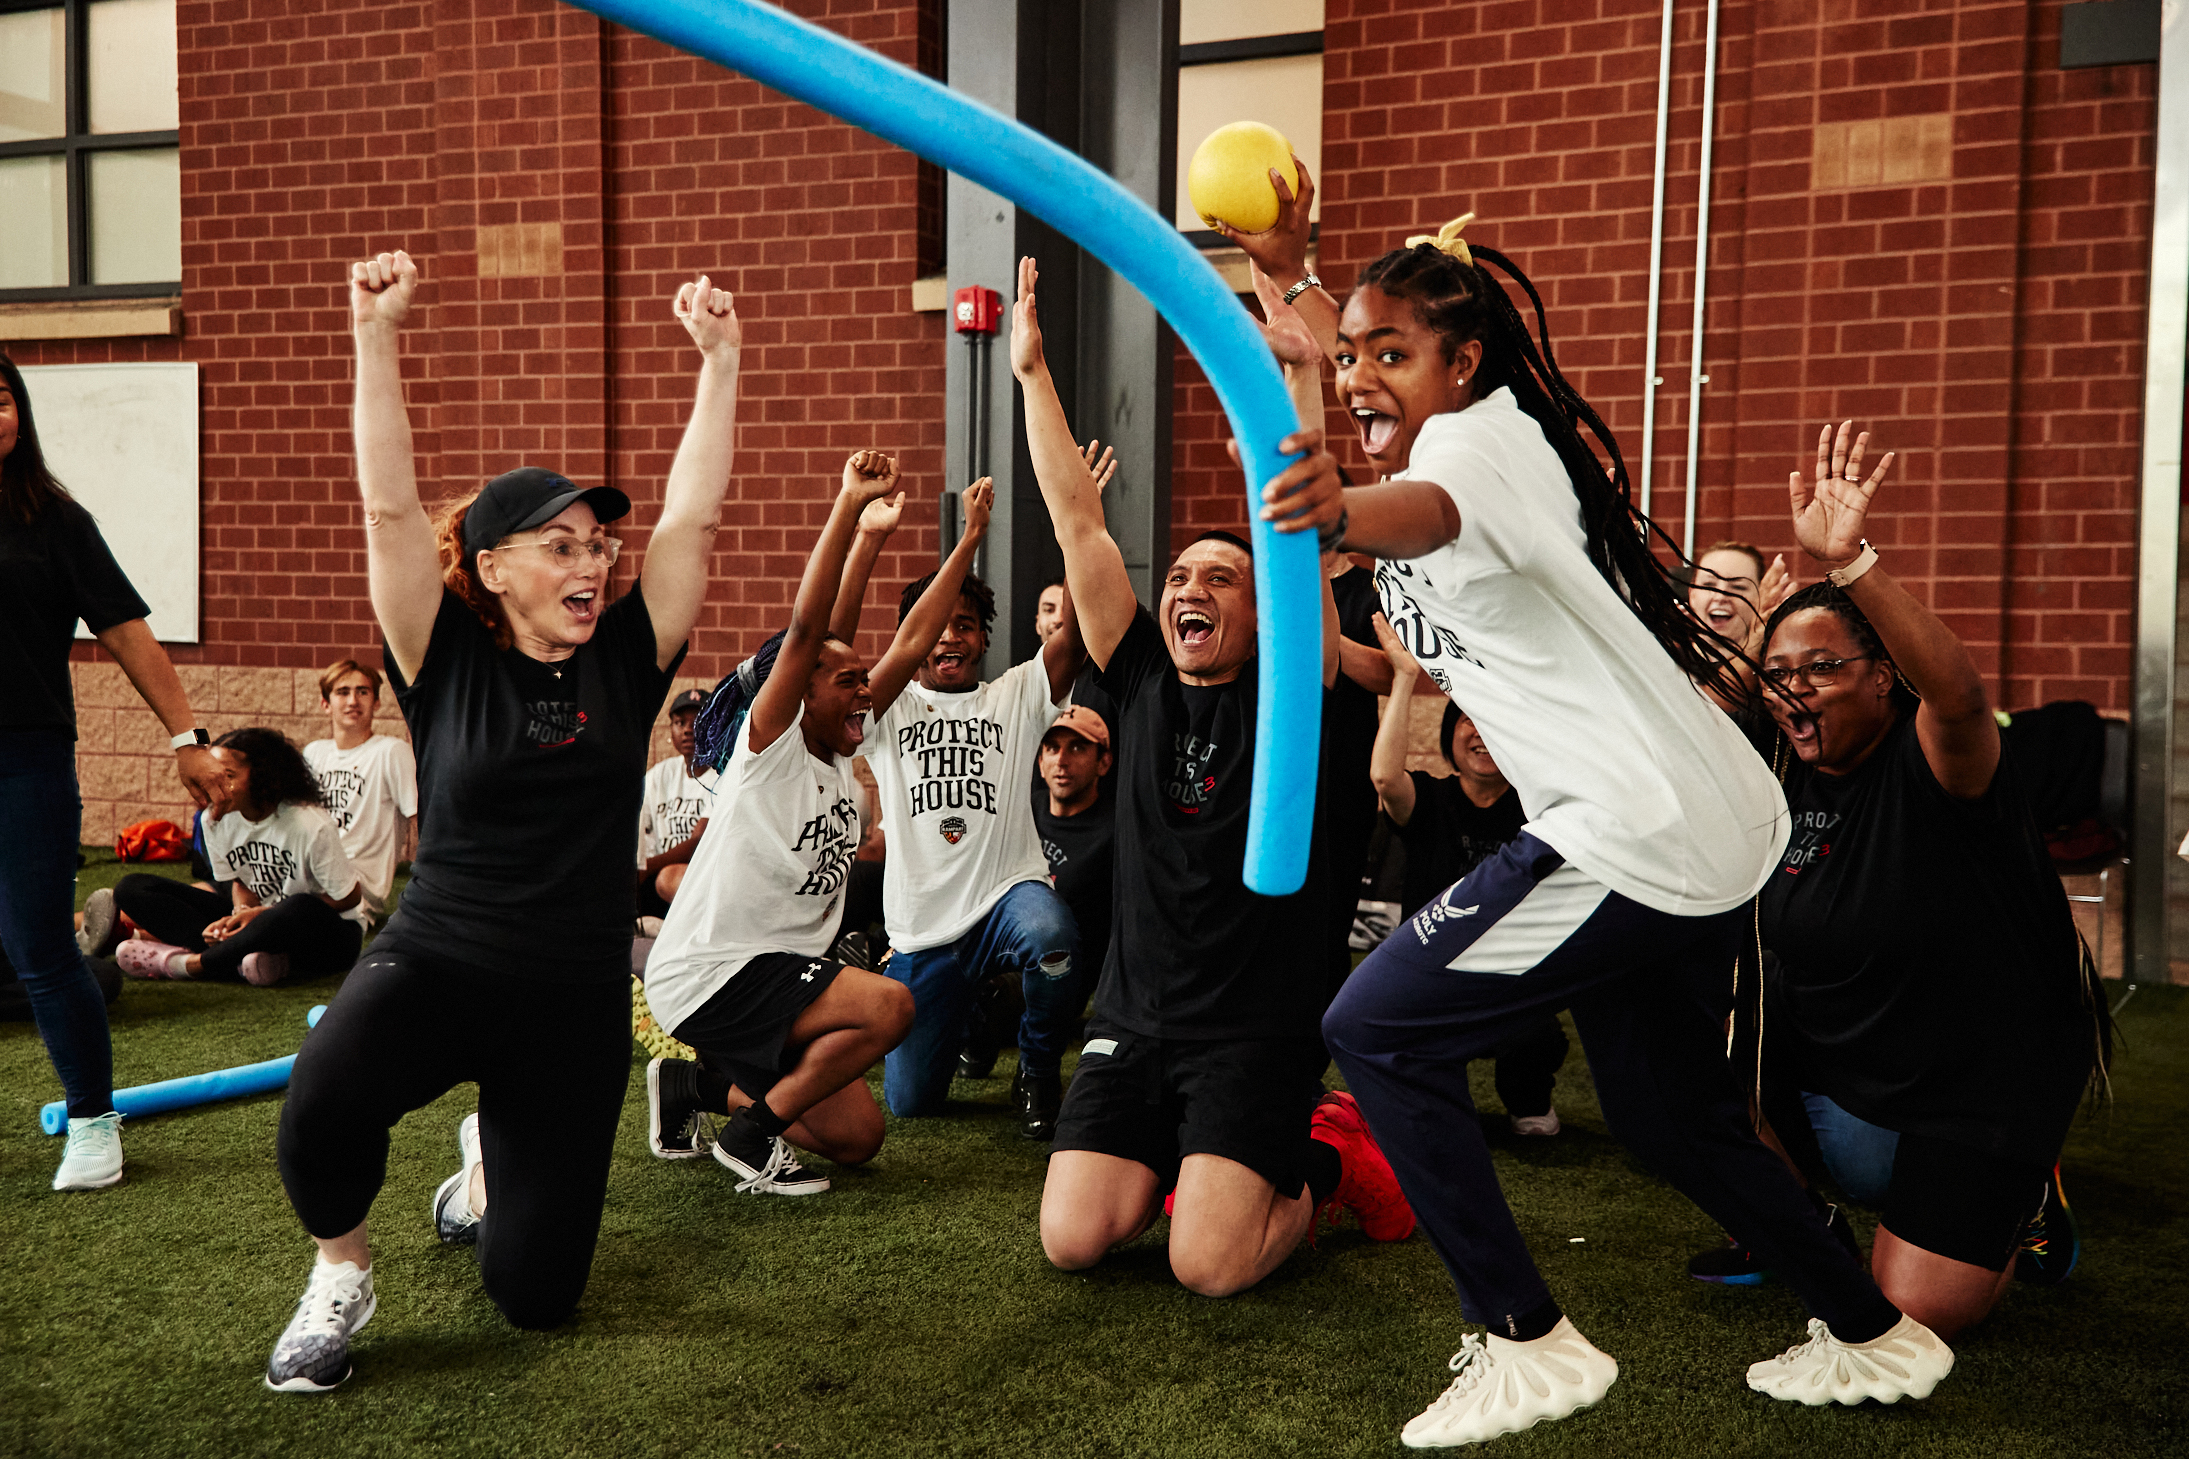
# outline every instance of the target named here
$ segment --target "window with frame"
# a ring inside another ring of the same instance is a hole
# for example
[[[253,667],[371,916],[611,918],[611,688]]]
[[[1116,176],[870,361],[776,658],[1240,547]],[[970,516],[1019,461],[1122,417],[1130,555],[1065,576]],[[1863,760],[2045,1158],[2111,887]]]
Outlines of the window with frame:
[[[0,301],[158,296],[178,291],[181,277],[178,59],[175,0],[0,0]]]
[[[1223,235],[1207,230],[1192,208],[1186,189],[1191,155],[1210,132],[1233,121],[1254,120],[1275,127],[1290,141],[1312,176],[1320,178],[1324,0],[1181,0],[1177,88],[1177,149],[1175,219],[1178,227],[1202,249],[1230,247]]]

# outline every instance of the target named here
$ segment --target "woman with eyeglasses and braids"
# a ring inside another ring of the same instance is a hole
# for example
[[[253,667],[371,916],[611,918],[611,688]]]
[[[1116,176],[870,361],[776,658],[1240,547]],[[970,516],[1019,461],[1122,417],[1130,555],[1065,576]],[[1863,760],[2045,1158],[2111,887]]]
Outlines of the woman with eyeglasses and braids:
[[[610,571],[620,546],[606,526],[631,510],[625,493],[527,465],[501,475],[431,519],[421,503],[399,367],[398,336],[418,283],[418,267],[401,251],[352,265],[348,299],[357,355],[354,419],[372,605],[385,638],[385,661],[416,750],[421,823],[412,879],[394,916],[355,968],[296,1058],[277,1147],[286,1192],[320,1252],[264,1380],[280,1392],[326,1392],[350,1375],[349,1342],[376,1306],[365,1218],[383,1181],[392,1125],[462,1082],[478,1084],[478,1109],[458,1126],[462,1165],[436,1191],[432,1218],[443,1243],[475,1245],[485,1291],[515,1326],[548,1329],[569,1318],[584,1291],[599,1230],[613,1142],[629,1073],[629,960],[636,903],[630,870],[651,731],[706,592],[708,559],[731,464],[741,331],[730,297],[703,277],[678,289],[672,310],[702,356],[692,416],[672,466],[639,581],[610,602]]]
[[[1353,489],[1301,462],[1264,488],[1265,520],[1377,558],[1384,614],[1421,666],[1469,713],[1528,816],[1523,832],[1399,928],[1356,970],[1323,1019],[1330,1049],[1486,1341],[1467,1334],[1446,1392],[1401,1431],[1409,1447],[1476,1443],[1599,1402],[1618,1373],[1554,1302],[1501,1195],[1463,1070],[1546,1010],[1571,1009],[1609,1124],[1636,1155],[1771,1262],[1815,1314],[1808,1340],[1748,1371],[1757,1390],[1808,1403],[1926,1396],[1952,1364],[1944,1344],[1886,1300],[1755,1130],[1722,1044],[1735,947],[1789,833],[1785,803],[1768,769],[1698,683],[1741,697],[1722,641],[1687,611],[1683,584],[1656,555],[1608,429],[1557,369],[1537,291],[1508,259],[1460,239],[1464,218],[1366,265],[1342,310],[1304,270],[1310,185],[1303,170],[1298,199],[1273,171],[1284,207],[1270,232],[1236,239],[1298,308],[1337,365],[1337,391],[1383,481]],[[1533,339],[1492,264],[1536,303]]]
[[[2057,1159],[2083,1090],[2102,1083],[2111,1045],[2106,1003],[1970,656],[1948,627],[1892,578],[1864,537],[1865,517],[1894,456],[1863,476],[1867,432],[1850,441],[1851,421],[1820,434],[1813,480],[1789,478],[1798,545],[1826,571],[1826,580],[1793,595],[1770,616],[1761,653],[1766,704],[1784,738],[1778,756],[1793,817],[1792,841],[1761,894],[1761,936],[1779,956],[1764,977],[1763,1053],[1772,1077],[1800,1088],[1826,1160],[1896,1131],[1870,1265],[1887,1298],[1947,1338],[1988,1315],[2018,1266],[2033,1281],[2058,1282],[2075,1262],[2075,1237],[2058,1184]]]

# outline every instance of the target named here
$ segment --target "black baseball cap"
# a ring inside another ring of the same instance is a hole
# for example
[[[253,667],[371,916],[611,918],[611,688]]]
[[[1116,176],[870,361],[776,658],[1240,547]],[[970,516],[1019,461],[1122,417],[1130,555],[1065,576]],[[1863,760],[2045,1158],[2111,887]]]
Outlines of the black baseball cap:
[[[707,695],[697,688],[688,688],[675,696],[668,705],[668,714],[673,715],[688,712],[696,713],[705,706]]]
[[[472,504],[464,521],[463,540],[467,555],[490,549],[512,533],[539,527],[581,499],[591,506],[601,523],[617,520],[629,513],[632,504],[626,494],[609,486],[582,488],[556,472],[527,465],[505,473],[489,481]]]

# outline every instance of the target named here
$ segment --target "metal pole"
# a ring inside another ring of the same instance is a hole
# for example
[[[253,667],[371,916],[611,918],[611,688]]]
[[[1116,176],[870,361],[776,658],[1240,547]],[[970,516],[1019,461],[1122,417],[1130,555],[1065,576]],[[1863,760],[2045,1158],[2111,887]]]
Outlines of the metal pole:
[[[1645,518],[1651,513],[1656,423],[1656,390],[1664,383],[1658,371],[1660,305],[1662,296],[1662,266],[1670,96],[1674,0],[1665,0],[1661,30],[1653,192],[1648,274],[1649,278],[1645,340],[1640,495],[1640,510]]]
[[[2172,2],[2162,7],[2154,201],[2142,455],[2133,723],[2134,774],[2129,879],[2127,977],[2136,982],[2167,982],[2170,976],[2169,886],[2175,871],[2172,777],[2179,595],[2184,387],[2189,371],[2189,7]]]
[[[1692,560],[1695,549],[1701,429],[1702,387],[1710,378],[1703,371],[1707,263],[1708,259],[1719,5],[1719,0],[1709,0],[1706,28],[1706,54],[1699,167],[1699,202],[1691,346],[1688,445],[1683,553]]]

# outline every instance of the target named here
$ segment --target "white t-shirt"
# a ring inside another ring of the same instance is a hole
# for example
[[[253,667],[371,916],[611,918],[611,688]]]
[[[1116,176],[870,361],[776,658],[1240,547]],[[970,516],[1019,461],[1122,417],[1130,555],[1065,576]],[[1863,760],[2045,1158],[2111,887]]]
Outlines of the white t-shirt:
[[[1698,690],[1589,561],[1571,479],[1536,424],[1502,388],[1462,412],[1438,415],[1423,425],[1402,478],[1442,485],[1460,509],[1458,539],[1422,558],[1380,563],[1376,580],[1385,614],[1424,668],[1471,717],[1500,768],[1518,791],[1532,832],[1590,878],[1643,905],[1675,915],[1704,915],[1737,907],[1760,889],[1787,842],[1790,821],[1781,788],[1731,720]]]
[[[1024,881],[1048,881],[1048,867],[1027,795],[1042,737],[1061,709],[1051,698],[1047,668],[1039,655],[967,693],[938,693],[911,682],[878,722],[870,716],[860,752],[874,771],[889,839],[884,875],[884,897],[890,942],[897,951],[916,951],[953,942],[985,916],[1010,888]]]
[[[811,957],[825,953],[835,937],[848,870],[860,845],[859,787],[844,757],[825,764],[810,753],[795,722],[764,751],[752,752],[749,722],[724,773],[718,803],[649,957],[645,983],[648,1004],[659,1024],[672,1032],[756,955],[781,951]]]
[[[710,817],[713,797],[698,779],[689,774],[685,760],[674,755],[652,766],[645,777],[639,824],[638,866],[643,868],[648,858],[681,844],[692,835],[700,820]]]
[[[417,813],[416,767],[410,744],[393,736],[373,735],[351,750],[340,750],[331,738],[309,743],[302,754],[317,778],[348,857],[365,884],[360,907],[368,924],[385,917],[406,820]]]
[[[323,807],[284,803],[263,821],[251,822],[238,810],[204,823],[209,858],[219,881],[242,881],[262,904],[270,907],[291,896],[314,894],[340,899],[357,886],[359,879],[331,816]],[[365,927],[368,921],[361,901],[340,915]]]

